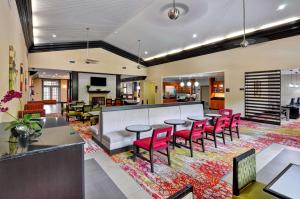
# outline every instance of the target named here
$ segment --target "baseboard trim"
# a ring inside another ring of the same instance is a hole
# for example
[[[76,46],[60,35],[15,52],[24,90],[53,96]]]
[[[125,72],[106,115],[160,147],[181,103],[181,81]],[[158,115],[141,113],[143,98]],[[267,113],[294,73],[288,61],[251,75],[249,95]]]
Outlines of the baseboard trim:
[[[111,156],[116,154],[132,150],[132,146],[128,146],[112,150],[110,150],[105,146],[96,138],[93,136],[92,135],[92,140],[104,150],[107,154]]]

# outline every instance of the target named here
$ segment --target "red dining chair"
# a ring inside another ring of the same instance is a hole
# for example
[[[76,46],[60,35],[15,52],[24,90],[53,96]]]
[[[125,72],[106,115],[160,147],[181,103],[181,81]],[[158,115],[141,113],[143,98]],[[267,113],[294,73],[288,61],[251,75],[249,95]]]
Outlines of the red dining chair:
[[[205,121],[194,121],[192,126],[191,130],[185,129],[186,130],[181,130],[173,133],[173,141],[174,145],[172,146],[177,145],[182,146],[186,148],[190,149],[191,157],[193,157],[193,151],[192,142],[203,145],[202,146],[203,153],[204,151],[205,153],[204,141],[204,137],[203,135],[207,120],[203,120]],[[186,141],[184,142],[189,141],[189,146],[181,144],[176,142],[178,137],[182,138]],[[201,139],[201,143],[197,142]]]
[[[233,110],[231,109],[221,109],[217,112],[221,115],[223,116],[221,117],[226,117],[227,119],[228,124],[230,122],[230,118],[231,118],[233,114]]]
[[[217,142],[216,138],[219,137],[223,139],[223,143],[225,144],[225,136],[224,132],[227,118],[225,117],[220,117],[219,119],[218,117],[214,125],[215,126],[209,125],[208,125],[205,127],[206,139],[213,141],[214,141],[215,148],[217,148]],[[208,134],[209,135],[213,137],[213,139],[208,138]]]
[[[134,160],[135,162],[136,156],[137,156],[146,161],[150,163],[151,167],[151,172],[153,173],[154,172],[153,161],[153,152],[156,151],[160,152],[162,154],[167,156],[168,158],[168,165],[171,166],[170,156],[169,145],[171,138],[172,127],[165,127],[163,128],[153,129],[152,137],[141,139],[134,141],[133,145],[135,146],[134,155],[133,161]],[[149,155],[150,159],[148,159],[141,155],[137,153],[137,152],[139,148],[141,148],[147,151],[149,151]],[[166,149],[166,153],[161,152],[162,149]]]
[[[231,118],[229,124],[227,121],[225,124],[225,134],[230,135],[231,139],[232,142],[233,140],[233,132],[237,134],[238,138],[240,138],[239,133],[239,128],[240,118],[241,114],[239,113],[235,114],[233,114]],[[230,131],[228,132],[230,133],[226,133],[226,130]],[[235,128],[235,132],[234,130]]]

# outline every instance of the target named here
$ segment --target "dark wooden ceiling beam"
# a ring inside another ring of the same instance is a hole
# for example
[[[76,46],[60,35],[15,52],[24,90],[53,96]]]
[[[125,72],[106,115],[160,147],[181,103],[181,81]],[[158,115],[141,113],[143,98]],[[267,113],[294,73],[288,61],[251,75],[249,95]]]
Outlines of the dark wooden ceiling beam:
[[[33,44],[33,34],[32,15],[32,9],[31,0],[15,0],[17,7],[21,24],[24,36],[25,41],[27,48],[30,48]]]
[[[146,62],[148,66],[152,66],[167,63],[181,60],[194,57],[218,52],[232,49],[236,48],[240,48],[239,44],[242,40],[242,36],[234,38],[226,39],[215,43],[202,46],[193,49],[185,50],[179,53],[147,61]],[[256,31],[252,33],[247,35],[247,40],[253,40],[256,41],[250,45],[253,45],[269,41],[300,35],[300,20],[298,20],[293,22],[272,28]]]
[[[77,42],[72,42],[52,43],[48,43],[44,44],[34,45],[29,48],[29,52],[32,53],[40,52],[59,51],[67,50],[84,49],[88,46],[86,41],[79,41]],[[136,62],[138,61],[138,56],[137,56],[117,47],[103,41],[99,40],[100,41],[89,41],[89,48],[101,48],[113,53],[130,60]],[[145,66],[147,66],[147,64],[142,60],[141,59],[141,64]]]

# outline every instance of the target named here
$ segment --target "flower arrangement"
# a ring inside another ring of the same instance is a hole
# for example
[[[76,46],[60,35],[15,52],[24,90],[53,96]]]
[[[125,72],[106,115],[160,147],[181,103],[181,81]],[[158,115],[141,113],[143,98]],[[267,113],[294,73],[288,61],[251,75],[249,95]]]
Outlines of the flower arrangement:
[[[24,135],[24,133],[28,133],[28,134],[32,133],[35,135],[40,135],[41,126],[40,123],[30,120],[32,119],[31,115],[26,115],[21,118],[17,118],[12,114],[8,112],[9,110],[8,106],[6,106],[8,102],[12,101],[14,99],[18,99],[20,103],[21,107],[22,105],[21,99],[22,97],[22,93],[14,90],[9,90],[3,97],[0,102],[0,112],[8,114],[9,116],[13,118],[13,121],[9,123],[9,124],[5,129],[5,130],[9,130],[10,129],[13,137],[23,136],[27,136],[29,135]]]

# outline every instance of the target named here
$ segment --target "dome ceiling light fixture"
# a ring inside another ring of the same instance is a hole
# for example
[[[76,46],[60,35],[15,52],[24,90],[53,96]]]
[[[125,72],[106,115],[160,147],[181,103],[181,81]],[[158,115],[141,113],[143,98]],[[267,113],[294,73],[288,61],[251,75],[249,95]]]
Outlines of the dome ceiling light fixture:
[[[246,48],[249,44],[249,43],[246,39],[246,13],[245,4],[245,0],[243,0],[243,34],[244,32],[243,36],[243,40],[240,45],[242,46],[240,47]]]
[[[173,0],[173,7],[169,10],[168,15],[168,16],[171,20],[175,20],[178,19],[179,15],[180,17],[180,12],[178,8],[176,8],[176,5],[175,0]]]

